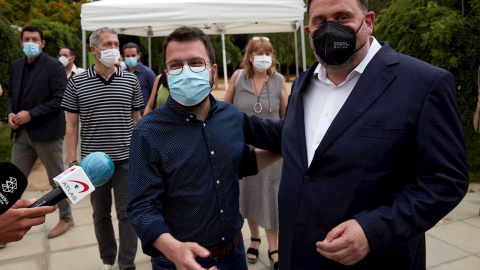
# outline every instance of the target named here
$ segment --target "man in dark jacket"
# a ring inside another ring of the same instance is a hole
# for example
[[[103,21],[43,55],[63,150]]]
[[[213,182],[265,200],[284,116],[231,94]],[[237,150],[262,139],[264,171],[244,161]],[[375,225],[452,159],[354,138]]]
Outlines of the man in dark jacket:
[[[426,269],[425,233],[460,202],[468,188],[468,165],[460,118],[456,102],[456,86],[451,73],[418,60],[395,52],[386,42],[378,42],[372,35],[375,14],[367,11],[367,0],[313,0],[306,2],[309,21],[305,29],[309,36],[318,61],[294,81],[284,121],[274,122],[244,116],[246,141],[264,149],[281,152],[283,156],[282,178],[279,190],[279,264],[282,269]]]
[[[64,171],[63,160],[63,138],[65,134],[65,115],[60,107],[67,80],[63,65],[56,59],[42,52],[45,43],[42,30],[35,26],[27,26],[22,30],[20,43],[26,56],[13,62],[11,67],[10,82],[7,101],[7,110],[8,122],[12,129],[12,136],[15,135],[15,140],[12,150],[11,162],[17,166],[28,177],[37,158],[41,160],[46,169],[51,187],[56,187],[53,178]],[[70,205],[64,200],[57,205],[60,211],[60,219],[57,225],[48,233],[48,238],[53,238],[62,234],[74,226]]]

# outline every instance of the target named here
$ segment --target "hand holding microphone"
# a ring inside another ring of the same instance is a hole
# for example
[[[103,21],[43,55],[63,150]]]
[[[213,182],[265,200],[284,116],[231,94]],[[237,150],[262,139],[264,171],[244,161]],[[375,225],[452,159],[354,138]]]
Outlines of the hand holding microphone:
[[[95,152],[86,156],[79,164],[79,166],[72,166],[62,173],[53,179],[58,186],[57,188],[48,193],[33,204],[30,208],[48,205],[55,205],[62,200],[66,198],[73,204],[75,204],[82,199],[95,190],[95,188],[108,182],[113,175],[114,171],[114,165],[112,160],[105,153],[99,152]]]
[[[41,207],[33,209],[25,208],[32,204],[35,199],[29,200],[19,200],[23,193],[28,183],[26,176],[13,164],[8,162],[2,162],[0,165],[0,243],[7,243],[21,240],[25,234],[29,231],[32,226],[43,224],[45,221],[45,215],[55,211],[56,207],[52,206]]]
[[[0,243],[8,243],[21,240],[26,233],[33,227],[45,223],[45,215],[53,212],[56,210],[56,206],[48,206],[33,208],[25,208],[32,204],[36,199],[32,199],[30,200],[17,200],[14,205],[0,216]]]

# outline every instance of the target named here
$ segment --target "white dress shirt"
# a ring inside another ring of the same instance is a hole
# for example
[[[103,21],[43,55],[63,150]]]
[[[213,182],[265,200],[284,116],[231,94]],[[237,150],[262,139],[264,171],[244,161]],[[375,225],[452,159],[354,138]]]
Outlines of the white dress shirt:
[[[308,167],[311,163],[315,152],[322,140],[332,122],[342,107],[358,81],[365,68],[381,47],[378,41],[372,36],[373,40],[367,54],[361,63],[347,76],[346,80],[338,85],[336,85],[327,78],[327,74],[325,69],[320,63],[314,71],[314,75],[303,96],[304,109],[305,131]]]

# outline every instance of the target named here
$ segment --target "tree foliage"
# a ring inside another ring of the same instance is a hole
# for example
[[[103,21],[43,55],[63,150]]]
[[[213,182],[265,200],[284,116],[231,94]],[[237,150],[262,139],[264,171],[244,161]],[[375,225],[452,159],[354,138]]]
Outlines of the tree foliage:
[[[466,141],[470,165],[476,167],[480,166],[479,135],[474,133],[472,122],[473,113],[476,107],[478,93],[477,89],[477,73],[480,61],[480,0],[463,0],[459,1],[451,0],[425,1],[411,0],[393,0],[389,8],[383,10],[377,20],[374,33],[378,39],[387,41],[393,48],[402,53],[413,56],[434,65],[448,70],[454,75],[457,86],[457,101],[462,119],[463,129]]]
[[[10,69],[11,63],[22,55],[19,42],[20,42],[20,37],[18,31],[10,27],[10,25],[5,20],[0,20],[0,55],[2,55],[2,61],[0,61],[0,83],[4,92],[0,99],[0,117],[1,121],[6,121],[6,102],[7,92],[9,85],[10,73]]]
[[[71,27],[71,29],[76,35],[80,36],[81,32],[81,24],[80,19],[81,5],[90,1],[86,0],[72,1],[64,0],[34,0],[28,1],[6,0],[0,0],[0,16],[8,19],[11,24],[16,24],[20,26],[25,26],[32,23],[29,21],[36,19],[40,19],[46,17],[53,21],[60,22]]]
[[[38,27],[42,29],[46,43],[46,44],[43,50],[45,53],[53,57],[57,56],[60,49],[65,46],[71,47],[75,49],[77,53],[75,60],[75,64],[81,66],[82,58],[82,41],[72,32],[68,26],[62,23],[50,20],[49,18],[43,17],[45,18],[35,19],[31,20],[29,23]]]

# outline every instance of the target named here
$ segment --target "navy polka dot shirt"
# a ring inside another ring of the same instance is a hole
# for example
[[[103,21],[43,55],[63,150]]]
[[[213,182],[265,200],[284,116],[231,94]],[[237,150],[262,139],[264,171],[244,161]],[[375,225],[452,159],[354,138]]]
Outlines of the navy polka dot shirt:
[[[142,242],[144,253],[154,257],[162,254],[151,245],[163,233],[169,232],[178,240],[184,242],[196,242],[207,248],[223,245],[233,240],[242,227],[243,219],[239,211],[239,178],[258,173],[255,154],[244,142],[242,116],[233,105],[219,101],[210,96],[211,108],[205,122],[197,120],[195,115],[183,112],[170,97],[164,105],[143,117],[136,126],[133,132],[130,149],[130,164],[128,216]]]

